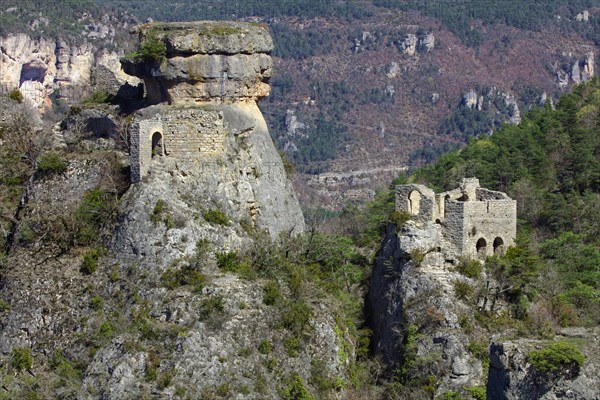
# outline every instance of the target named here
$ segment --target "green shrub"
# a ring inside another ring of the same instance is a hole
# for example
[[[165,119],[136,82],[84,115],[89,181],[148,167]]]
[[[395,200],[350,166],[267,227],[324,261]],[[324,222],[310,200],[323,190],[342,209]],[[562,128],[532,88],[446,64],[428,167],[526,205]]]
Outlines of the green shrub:
[[[478,400],[486,400],[486,387],[484,386],[473,386],[475,387],[470,387],[465,389],[473,399]]]
[[[300,343],[298,339],[294,336],[290,336],[284,340],[284,347],[289,357],[297,357],[298,353],[300,349]]]
[[[467,315],[463,314],[459,317],[459,318],[458,322],[460,327],[466,334],[470,334],[474,331],[474,327],[472,322]]]
[[[10,310],[11,308],[10,304],[5,301],[2,299],[0,299],[0,312],[2,312]]]
[[[43,176],[63,173],[67,171],[68,163],[58,154],[54,152],[49,152],[41,155],[37,163],[37,171]]]
[[[416,248],[410,251],[410,258],[414,263],[416,266],[420,266],[423,261],[424,261],[426,254],[427,253],[423,250],[418,248]]]
[[[152,222],[157,223],[158,223],[162,220],[162,216],[165,211],[166,213],[167,206],[165,201],[161,199],[158,199],[153,209],[153,210],[152,214],[150,218]]]
[[[157,380],[157,385],[159,390],[163,390],[171,385],[173,379],[173,375],[172,372],[168,371],[159,376]]]
[[[106,339],[113,337],[116,331],[116,329],[114,325],[110,322],[109,321],[105,321],[100,325],[99,330],[99,334],[101,338],[105,338]]]
[[[482,269],[482,264],[478,260],[470,259],[461,259],[459,263],[457,268],[460,273],[465,276],[473,279],[477,279],[481,275]]]
[[[29,370],[32,366],[33,358],[32,360],[31,349],[22,347],[17,347],[12,349],[12,358],[11,363],[12,367],[18,371],[22,371]]]
[[[163,40],[159,39],[153,32],[148,32],[148,33],[142,42],[139,51],[139,55],[144,59],[160,62],[166,59],[166,46]]]
[[[282,392],[282,399],[287,400],[315,400],[315,397],[310,394],[306,387],[302,378],[298,374],[294,373],[292,377],[291,381],[286,389]]]
[[[15,88],[9,92],[8,97],[12,100],[17,102],[21,104],[24,99],[24,98],[22,94],[18,88]]]
[[[411,219],[411,214],[407,212],[395,211],[390,214],[390,222],[394,224],[395,225],[397,229],[405,225],[405,223]]]
[[[214,296],[206,299],[202,301],[201,305],[201,309],[199,313],[199,319],[202,321],[208,320],[209,318],[213,318],[224,312],[225,308],[225,304],[222,296]]]
[[[472,340],[467,346],[467,350],[471,352],[475,358],[482,360],[483,365],[484,369],[488,369],[490,361],[489,352],[489,346],[487,342],[483,340]]]
[[[276,281],[271,280],[266,284],[264,288],[264,292],[263,303],[267,305],[274,305],[278,303],[282,299],[282,295],[279,286]]]
[[[100,104],[109,103],[113,101],[114,100],[114,96],[106,92],[102,91],[95,91],[82,101],[82,103],[89,104]]]
[[[575,346],[569,343],[561,341],[552,344],[540,350],[535,350],[528,353],[527,358],[534,368],[543,373],[557,372],[574,369],[576,372],[582,366],[585,360],[585,357],[581,351]]]
[[[229,383],[223,383],[216,388],[216,394],[221,397],[227,397],[230,392],[230,387]]]
[[[469,283],[461,281],[462,280],[456,280],[453,284],[456,297],[461,300],[465,301],[469,299],[473,293],[474,289],[473,288]]]
[[[228,226],[230,222],[228,217],[221,210],[215,209],[208,210],[204,210],[202,214],[204,219],[209,223],[215,224],[223,226]]]
[[[111,219],[116,208],[116,198],[114,194],[99,188],[95,188],[84,193],[82,200],[75,214],[77,225],[76,239],[79,244],[90,244],[94,242],[98,239],[100,226]]]
[[[283,327],[298,336],[307,328],[313,311],[309,305],[302,301],[293,301],[288,304],[283,311],[282,316],[282,321]]]
[[[102,308],[103,300],[101,296],[95,295],[90,301],[90,306],[93,310],[100,311]]]
[[[101,247],[97,247],[85,252],[83,260],[80,270],[83,273],[87,275],[91,274],[97,270],[98,264],[100,257],[105,253],[105,249]]]
[[[68,359],[65,356],[61,350],[57,349],[53,354],[49,361],[50,367],[62,378],[68,381],[72,382],[76,382],[81,380],[82,375],[80,370],[74,366],[72,362]]]
[[[272,350],[273,346],[271,342],[268,340],[263,340],[258,346],[258,351],[262,354],[269,354]]]
[[[172,290],[182,286],[192,286],[194,292],[199,292],[203,289],[206,282],[206,277],[196,268],[190,264],[186,264],[177,270],[169,269],[164,272],[161,276],[161,282],[164,287]]]
[[[235,272],[238,270],[240,262],[237,252],[233,251],[233,252],[220,253],[216,254],[217,263],[217,267],[227,272]]]

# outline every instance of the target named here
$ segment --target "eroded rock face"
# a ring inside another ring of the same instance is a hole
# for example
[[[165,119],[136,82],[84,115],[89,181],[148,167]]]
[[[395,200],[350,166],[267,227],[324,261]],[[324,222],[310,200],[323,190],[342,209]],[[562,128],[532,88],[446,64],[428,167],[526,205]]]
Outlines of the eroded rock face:
[[[272,41],[266,28],[260,25],[231,22],[204,22],[191,23],[166,23],[146,25],[138,28],[142,49],[149,37],[159,38],[166,47],[167,58],[158,64],[156,60],[138,59],[123,62],[125,69],[144,78],[149,91],[148,96],[155,100],[166,96],[169,102],[141,109],[134,117],[131,132],[131,179],[142,184],[135,197],[149,196],[155,203],[157,195],[176,204],[183,196],[172,194],[172,188],[177,187],[179,193],[196,200],[186,208],[217,208],[225,213],[235,222],[244,221],[260,229],[266,229],[274,237],[283,231],[300,233],[304,228],[303,217],[297,200],[285,173],[282,162],[271,141],[265,121],[255,100],[268,92],[267,80],[271,72],[271,57],[265,53],[272,48]],[[138,225],[135,215],[139,207],[133,206],[129,212],[131,221],[120,230],[121,239],[116,242],[120,253],[142,256],[151,254],[139,247],[152,241],[145,236],[149,231]],[[222,244],[227,248],[239,247],[240,239],[233,233],[230,242]],[[131,248],[124,244],[129,242],[137,244]],[[191,209],[183,212],[193,214]]]
[[[133,76],[128,76],[122,72],[118,63],[119,56],[116,52],[100,51],[90,43],[74,45],[60,39],[55,40],[42,38],[37,40],[25,34],[18,33],[2,38],[2,45],[0,49],[0,83],[2,90],[8,91],[18,87],[24,96],[36,107],[42,107],[49,104],[49,95],[55,92],[68,101],[78,101],[86,94],[90,86],[97,82],[114,82],[112,88],[127,84],[135,87],[141,82]],[[98,68],[104,73],[96,80],[95,73]],[[95,90],[105,90],[110,89],[101,85]],[[110,93],[117,94],[112,89]]]
[[[269,94],[268,81],[272,74],[272,61],[268,54],[273,48],[273,41],[266,26],[251,23],[200,21],[183,23],[153,23],[136,27],[132,32],[139,34],[141,49],[153,43],[164,47],[164,57],[149,59],[141,56],[122,60],[123,69],[128,73],[143,79],[146,83],[148,100],[152,104],[167,102],[174,104],[186,102],[219,101],[238,101],[242,99],[256,100]]]
[[[446,262],[447,255],[443,254],[438,247],[441,241],[441,226],[433,223],[419,224],[410,222],[398,232],[390,226],[385,240],[376,260],[372,275],[368,304],[372,313],[373,349],[393,369],[405,362],[407,357],[414,359],[407,373],[409,377],[431,374],[437,377],[436,395],[450,390],[457,391],[464,387],[481,385],[484,380],[482,362],[466,349],[471,339],[460,328],[459,320],[461,316],[470,314],[469,308],[455,297],[452,283],[456,280],[467,280],[451,269],[451,264]],[[417,262],[410,258],[417,252],[424,252],[423,261]],[[415,341],[414,348],[408,348],[406,342]],[[409,334],[411,325],[415,330]]]
[[[523,399],[542,400],[569,399],[596,400],[600,399],[600,380],[597,373],[598,367],[595,355],[598,351],[600,338],[600,329],[565,328],[557,339],[569,338],[576,341],[589,356],[581,368],[569,368],[545,373],[538,371],[528,362],[527,353],[549,345],[547,341],[521,339],[513,341],[495,342],[490,345],[490,364],[487,388],[487,399],[500,400],[512,400]]]

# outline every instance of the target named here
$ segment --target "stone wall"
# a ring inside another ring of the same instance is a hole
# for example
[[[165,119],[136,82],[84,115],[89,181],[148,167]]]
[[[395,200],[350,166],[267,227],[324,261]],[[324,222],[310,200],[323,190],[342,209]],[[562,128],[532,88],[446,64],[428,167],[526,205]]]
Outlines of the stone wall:
[[[485,252],[482,251],[481,257],[494,254],[494,242],[496,238],[501,238],[503,247],[498,249],[502,253],[505,248],[513,244],[514,239],[516,235],[516,201],[512,200],[493,200],[487,201],[464,202],[464,235],[462,243],[462,253],[467,256],[477,257],[477,242],[481,239],[485,239]]]
[[[396,187],[396,206],[395,204],[396,210],[412,214],[414,219],[425,221],[429,221],[437,217],[437,206],[435,200],[435,193],[429,188],[423,185],[411,184],[413,185],[401,185]]]
[[[219,155],[224,151],[224,144],[228,133],[224,126],[223,112],[195,107],[183,108],[165,107],[158,110],[153,117],[140,116],[135,119],[131,131],[131,174],[132,182],[139,182],[151,168],[152,157],[169,157],[184,163],[194,162]],[[153,137],[157,132],[160,136],[160,142],[153,142]]]
[[[475,257],[484,258],[495,253],[502,254],[507,247],[513,244],[516,233],[516,201],[512,200],[505,193],[479,188],[479,181],[475,178],[468,178],[463,180],[459,188],[454,190],[437,194],[430,189],[422,185],[402,185],[396,187],[396,210],[413,214],[413,220],[421,222],[437,222],[443,226],[443,235],[448,252],[457,256]]]

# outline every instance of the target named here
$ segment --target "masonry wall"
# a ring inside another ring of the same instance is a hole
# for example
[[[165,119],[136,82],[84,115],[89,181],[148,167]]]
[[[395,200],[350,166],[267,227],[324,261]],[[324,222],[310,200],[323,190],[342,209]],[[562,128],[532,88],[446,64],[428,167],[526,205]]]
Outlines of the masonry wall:
[[[131,181],[135,183],[140,181],[143,176],[147,173],[152,156],[152,136],[154,132],[163,133],[163,128],[159,117],[157,116],[149,119],[138,120],[133,123],[130,132],[130,154],[131,176]]]
[[[482,238],[486,241],[485,255],[489,256],[494,254],[494,249],[493,245],[496,238],[501,238],[505,248],[513,244],[516,236],[516,200],[498,200],[467,202],[464,203],[464,235],[462,243],[463,254],[473,257],[477,257],[477,241]]]
[[[131,176],[132,182],[139,182],[150,169],[153,160],[152,137],[157,131],[162,137],[160,149],[154,149],[155,157],[167,157],[186,162],[192,162],[223,153],[227,132],[224,126],[223,112],[194,107],[190,108],[174,108],[163,110],[151,117],[138,117],[132,125],[130,132],[130,148]]]
[[[188,161],[200,159],[202,157],[214,155],[222,153],[224,146],[226,134],[223,124],[223,116],[221,112],[215,111],[209,111],[198,108],[191,108],[189,109],[177,109],[171,110],[162,117],[162,121],[164,128],[164,146],[166,156]]]
[[[437,205],[435,201],[435,193],[429,188],[423,185],[411,184],[413,185],[402,185],[396,186],[395,209],[402,212],[407,212],[413,214],[415,218],[424,221],[433,221],[437,215]],[[414,192],[419,193],[418,210],[419,210],[417,214],[415,214],[415,210],[411,209],[409,197]]]
[[[463,219],[465,202],[453,201],[446,201],[444,206],[445,210],[445,217],[443,223],[443,235],[449,245],[452,247],[451,250],[460,256],[463,252],[463,239],[465,235],[464,218]]]

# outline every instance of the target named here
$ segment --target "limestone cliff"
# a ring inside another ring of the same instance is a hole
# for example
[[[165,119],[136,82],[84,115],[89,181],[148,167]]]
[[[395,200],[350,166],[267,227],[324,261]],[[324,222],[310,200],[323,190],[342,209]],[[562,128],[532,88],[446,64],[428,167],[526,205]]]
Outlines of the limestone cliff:
[[[493,343],[490,348],[491,359],[488,382],[487,399],[494,400],[530,399],[551,400],[563,398],[576,399],[596,400],[600,399],[600,378],[598,374],[598,358],[600,351],[600,331],[596,328],[589,329],[581,328],[564,328],[554,340],[568,341],[578,344],[584,351],[587,356],[581,367],[568,366],[552,371],[539,371],[532,365],[527,356],[529,352],[548,346],[553,341],[547,340],[499,340]]]
[[[104,115],[115,112],[113,106],[99,105],[94,109],[73,109],[60,134],[65,140],[59,157],[65,158],[59,172],[34,175],[28,183],[14,222],[14,238],[2,263],[0,297],[7,300],[0,310],[0,361],[7,366],[16,350],[26,349],[34,360],[31,371],[40,377],[60,373],[52,367],[56,353],[82,373],[67,383],[32,390],[46,398],[116,399],[133,398],[278,398],[295,375],[307,383],[316,375],[321,379],[343,377],[353,351],[334,317],[335,304],[326,298],[303,302],[298,315],[267,300],[266,279],[243,279],[218,267],[217,258],[243,249],[270,246],[273,241],[292,237],[304,230],[304,219],[280,158],[274,148],[255,99],[268,93],[267,78],[258,71],[253,80],[256,89],[248,90],[249,77],[221,82],[230,89],[226,98],[207,99],[192,91],[171,104],[167,102],[143,108],[124,120],[131,124],[129,155],[120,145],[109,146],[105,143],[119,139],[99,127],[98,119],[117,124],[121,117]],[[10,379],[3,369],[0,378],[9,392],[21,397],[29,391],[28,383],[20,378]],[[240,48],[219,46],[230,42],[226,34],[207,42],[224,53]],[[307,331],[298,330],[295,337],[285,325],[296,324],[299,317]],[[233,24],[224,32],[236,32],[247,25]],[[193,87],[192,78],[179,82],[180,87]],[[169,33],[173,44],[185,38]],[[171,276],[177,280],[173,287],[166,282]],[[78,124],[72,120],[78,115],[85,120]],[[271,64],[266,52],[259,57]],[[269,282],[279,287],[278,277]],[[220,54],[224,59],[238,55]],[[194,69],[193,54],[188,61]],[[159,25],[169,32],[169,25]]]
[[[453,282],[458,281],[470,283],[471,281],[454,270],[439,247],[442,240],[441,226],[430,222],[423,225],[409,222],[399,231],[390,225],[374,266],[368,303],[372,313],[373,349],[376,355],[380,355],[392,369],[405,365],[406,369],[402,378],[407,380],[422,379],[430,375],[437,379],[434,389],[436,396],[448,391],[459,391],[464,388],[483,385],[485,379],[482,360],[468,350],[469,343],[476,338],[464,333],[459,321],[470,314],[469,307],[454,295]]]
[[[154,58],[145,56],[143,52],[123,60],[123,68],[129,74],[142,78],[146,84],[148,102],[154,104],[167,101],[171,104],[193,101],[239,101],[243,99],[255,100],[269,94],[268,80],[272,74],[272,61],[268,54],[273,48],[273,42],[267,27],[259,24],[239,23],[228,23],[205,21],[188,23],[153,23],[134,28],[131,32],[139,34],[141,50],[154,45],[164,46],[164,59],[159,56]]]
[[[9,91],[15,88],[19,88],[24,96],[28,99],[37,107],[42,107],[49,104],[49,96],[55,92],[69,101],[77,101],[82,99],[89,90],[89,86],[96,83],[100,84],[97,90],[108,90],[116,93],[113,86],[129,85],[136,86],[140,83],[139,79],[125,74],[119,67],[118,60],[120,55],[115,51],[98,50],[92,43],[72,44],[60,39],[51,39],[47,38],[35,39],[24,33],[16,33],[1,38],[0,55],[0,86],[3,91]],[[110,88],[104,86],[112,84]]]

